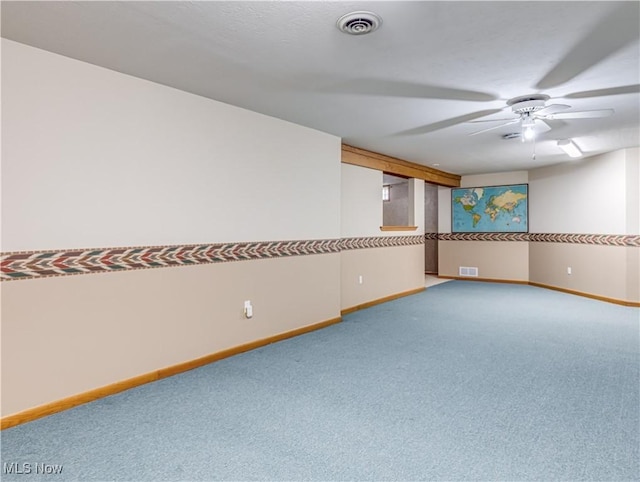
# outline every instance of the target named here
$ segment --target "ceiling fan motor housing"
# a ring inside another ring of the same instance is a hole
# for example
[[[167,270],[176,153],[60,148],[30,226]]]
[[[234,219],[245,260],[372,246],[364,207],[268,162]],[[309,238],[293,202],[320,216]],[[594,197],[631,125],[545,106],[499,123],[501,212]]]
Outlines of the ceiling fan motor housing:
[[[532,100],[522,101],[512,105],[512,110],[514,113],[521,114],[532,113],[542,109],[545,107],[545,100],[534,99]]]
[[[507,105],[511,106],[513,112],[518,114],[531,113],[543,109],[550,96],[543,94],[530,94],[528,95],[518,96],[507,101]]]

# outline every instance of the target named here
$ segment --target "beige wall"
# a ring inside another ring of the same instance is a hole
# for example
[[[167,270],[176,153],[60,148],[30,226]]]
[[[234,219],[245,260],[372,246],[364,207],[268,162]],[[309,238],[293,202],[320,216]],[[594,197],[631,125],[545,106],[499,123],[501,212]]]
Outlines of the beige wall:
[[[640,187],[638,149],[627,149],[530,171],[530,225],[532,233],[568,233],[634,235],[640,234],[638,220],[640,207],[638,203]],[[640,267],[638,263],[638,247],[631,247],[568,243],[554,243],[532,242],[530,246],[530,259],[531,281],[558,287],[626,301],[638,302]],[[566,274],[569,266],[572,271],[571,275]]]
[[[478,267],[478,278],[503,280],[528,281],[529,277],[529,242],[461,241],[445,241],[441,240],[438,244],[439,261],[438,274],[442,276],[459,276],[459,267]]]
[[[2,50],[2,251],[96,249],[119,247],[325,239],[337,241],[340,236],[340,138],[3,39]],[[2,282],[2,415],[9,414],[245,343],[340,316],[340,254],[336,253],[234,262]],[[242,317],[244,300],[252,300],[255,315],[250,321]]]
[[[379,230],[383,223],[383,211],[381,193],[383,181],[383,172],[348,164],[341,164],[341,237],[379,236],[386,235]]]
[[[628,266],[627,253],[637,248],[625,247],[572,244],[532,242],[529,247],[530,257],[530,281],[547,285],[619,300],[634,301],[640,301],[629,297],[626,274]],[[571,267],[571,276],[567,272],[567,267]]]
[[[417,289],[424,286],[424,247],[422,241],[419,245],[386,247],[345,250],[341,252],[341,309],[347,309],[368,302],[407,291]],[[380,231],[383,220],[383,203],[381,197],[383,178],[383,172],[343,163],[341,185],[341,215],[342,237],[359,239],[374,238],[388,238],[398,236],[415,236],[422,237],[424,233],[424,181],[411,179],[407,183],[407,205],[409,223],[415,223],[419,228],[415,231]],[[359,276],[363,276],[363,284],[359,283]]]
[[[2,250],[7,251],[298,239],[340,238],[340,138],[331,135],[34,48],[2,39]]]
[[[2,415],[6,415],[162,368],[197,358],[245,343],[337,317],[340,311],[340,255],[336,253],[250,261],[51,278],[2,283]],[[244,300],[252,300],[254,317],[247,320],[243,315]]]
[[[249,342],[339,317],[341,309],[423,286],[423,245],[362,249],[369,237],[387,238],[407,233],[382,232],[381,172],[340,164],[340,138],[2,39],[2,83],[2,254],[45,249],[62,258],[66,249],[104,252],[106,247],[120,247],[276,241],[298,240],[307,241],[359,237],[364,244],[346,252],[301,256],[284,254],[270,259],[220,263],[2,282],[2,415],[8,415]],[[421,202],[410,209],[414,217],[423,217],[421,185],[409,189]],[[253,302],[254,318],[243,318],[243,301]]]
[[[529,174],[529,205],[530,233],[575,233],[626,234],[626,204],[625,149],[602,155],[531,170]]]
[[[640,173],[639,148],[632,148],[527,171],[462,176],[461,187],[484,186],[517,183],[529,183],[529,233],[550,235],[546,241],[509,241],[439,240],[439,274],[447,276],[458,276],[458,267],[463,266],[478,266],[480,278],[528,281],[613,299],[637,303],[640,299],[640,247],[616,246],[622,236],[640,234]],[[438,193],[439,207],[439,233],[451,233],[450,189],[440,188]],[[562,234],[611,235],[612,239],[601,244],[594,244],[585,237],[567,242]],[[573,270],[571,275],[566,274],[569,267]]]
[[[420,245],[410,246],[375,248],[345,251],[341,252],[341,309],[351,308],[361,304],[396,294],[424,287],[424,247]],[[362,275],[362,285],[358,282]]]
[[[626,279],[627,295],[625,299],[629,301],[640,302],[640,248],[627,247],[625,248],[626,254],[626,265],[627,275]]]
[[[442,276],[459,276],[459,267],[478,267],[478,278],[505,280],[527,281],[529,275],[528,256],[528,242],[478,241],[452,241],[438,240],[438,274]],[[461,187],[475,187],[527,183],[529,174],[525,171],[516,171],[503,173],[461,176]],[[439,187],[438,192],[438,208],[439,218],[438,225],[440,233],[451,233],[451,189]]]

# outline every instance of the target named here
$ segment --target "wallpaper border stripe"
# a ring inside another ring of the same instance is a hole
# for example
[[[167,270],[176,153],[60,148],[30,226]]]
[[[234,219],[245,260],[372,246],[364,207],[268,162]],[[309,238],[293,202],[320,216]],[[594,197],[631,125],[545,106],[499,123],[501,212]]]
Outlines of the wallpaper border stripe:
[[[143,269],[184,266],[298,256],[337,253],[346,250],[417,245],[424,243],[422,234],[409,236],[390,236],[313,240],[270,241],[185,245],[153,246],[33,251],[0,253],[0,281],[8,281]]]
[[[31,251],[0,253],[0,281],[10,281],[62,276],[193,265],[335,253],[350,250],[420,245],[429,240],[456,241],[529,242],[539,242],[631,247],[640,247],[640,235],[533,233],[426,233],[421,235],[358,237],[316,240],[262,241],[254,242],[103,248]]]
[[[640,235],[587,234],[547,233],[437,233],[437,239],[445,241],[514,241],[559,243],[572,244],[583,244],[609,246],[640,247]],[[425,234],[425,239],[436,239],[432,237],[427,238]],[[434,232],[428,235],[433,236]]]

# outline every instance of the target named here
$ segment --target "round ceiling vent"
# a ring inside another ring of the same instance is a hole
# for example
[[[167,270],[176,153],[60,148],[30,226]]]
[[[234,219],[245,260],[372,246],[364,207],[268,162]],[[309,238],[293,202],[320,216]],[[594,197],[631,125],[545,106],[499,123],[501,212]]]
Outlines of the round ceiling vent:
[[[337,26],[342,32],[353,35],[362,35],[370,33],[376,30],[382,24],[382,19],[374,13],[366,11],[358,11],[356,12],[348,13],[339,18],[337,22]]]

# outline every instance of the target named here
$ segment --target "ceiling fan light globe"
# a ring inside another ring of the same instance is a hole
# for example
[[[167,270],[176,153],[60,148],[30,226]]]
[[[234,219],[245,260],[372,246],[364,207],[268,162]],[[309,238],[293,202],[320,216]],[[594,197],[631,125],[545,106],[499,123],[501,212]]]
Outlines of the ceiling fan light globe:
[[[529,141],[533,140],[535,137],[535,132],[533,128],[534,127],[529,126],[524,128],[523,133],[523,139]]]

